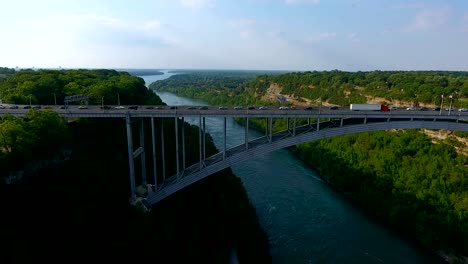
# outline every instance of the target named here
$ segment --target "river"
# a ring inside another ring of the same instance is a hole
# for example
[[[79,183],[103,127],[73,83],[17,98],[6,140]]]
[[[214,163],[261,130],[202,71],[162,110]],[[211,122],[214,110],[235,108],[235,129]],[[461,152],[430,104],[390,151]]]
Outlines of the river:
[[[280,150],[233,166],[232,170],[243,182],[252,203],[256,209],[261,224],[270,237],[271,253],[274,263],[357,263],[361,264],[382,263],[402,263],[415,264],[442,263],[432,254],[369,218],[341,195],[332,190],[313,170],[286,150]],[[239,125],[232,119],[228,119],[227,128],[228,147],[243,143],[245,128]],[[222,119],[206,118],[206,131],[211,134],[218,149],[222,149],[223,136]],[[180,97],[172,93],[156,92],[167,105],[208,105],[203,101]],[[141,76],[148,86],[153,81],[165,79],[173,75],[165,71],[165,75]],[[188,123],[198,125],[198,119],[185,119]],[[250,131],[250,139],[260,135],[256,132]]]

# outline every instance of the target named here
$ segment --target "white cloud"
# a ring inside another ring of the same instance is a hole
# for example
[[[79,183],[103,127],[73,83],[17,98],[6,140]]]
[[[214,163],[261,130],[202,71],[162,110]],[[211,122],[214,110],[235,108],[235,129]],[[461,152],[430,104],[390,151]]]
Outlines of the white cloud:
[[[286,4],[298,4],[302,3],[307,4],[319,4],[320,2],[320,0],[284,0]]]
[[[449,11],[446,9],[425,9],[425,10],[418,12],[415,16],[412,23],[403,30],[409,32],[421,31],[425,31],[432,30],[446,23],[449,16]]]
[[[210,7],[214,6],[214,4],[215,0],[181,0],[182,7],[183,6],[187,8],[198,9],[200,9],[206,7]]]
[[[348,36],[348,37],[350,41],[355,43],[360,42],[360,39],[358,38],[357,33],[350,33]]]
[[[337,34],[333,32],[328,32],[326,33],[321,33],[317,35],[313,36],[311,36],[305,39],[305,42],[308,43],[318,43],[324,40],[336,38]]]

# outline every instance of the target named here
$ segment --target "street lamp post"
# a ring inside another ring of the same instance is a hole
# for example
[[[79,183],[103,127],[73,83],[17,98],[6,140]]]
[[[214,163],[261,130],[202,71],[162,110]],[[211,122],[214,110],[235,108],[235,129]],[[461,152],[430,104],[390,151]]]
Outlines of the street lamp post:
[[[56,95],[57,94],[53,93],[54,97],[54,104],[57,105],[56,99]]]
[[[104,96],[103,95],[101,99],[102,109],[104,107],[103,100]]]
[[[441,98],[441,103],[439,115],[441,115],[443,106],[444,96],[442,93]]]
[[[449,109],[448,115],[450,115],[452,108],[452,102],[453,96],[451,95],[449,96],[450,100]]]
[[[32,105],[32,98],[31,100],[32,96],[33,95],[29,95],[29,100],[30,98],[29,102],[30,100],[30,108]]]
[[[120,100],[119,93],[117,93],[118,101],[118,106],[120,106]]]

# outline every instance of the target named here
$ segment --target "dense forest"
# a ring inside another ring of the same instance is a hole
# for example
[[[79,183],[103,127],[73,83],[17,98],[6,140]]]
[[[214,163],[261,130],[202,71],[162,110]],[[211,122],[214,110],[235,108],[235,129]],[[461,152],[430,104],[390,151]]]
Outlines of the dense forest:
[[[246,74],[244,78],[227,76],[224,83],[221,75],[215,78],[210,74],[184,74],[173,76],[167,80],[150,84],[150,89],[169,91],[196,98],[209,98],[213,104],[248,104],[263,103],[260,98],[267,93],[267,89],[274,85],[281,87],[281,94],[288,95],[301,101],[310,100],[317,103],[321,101],[337,105],[348,105],[352,103],[366,103],[371,98],[382,97],[389,105],[401,100],[409,105],[417,106],[421,104],[441,105],[441,95],[452,96],[454,107],[468,107],[468,72],[454,72],[418,71],[411,72],[385,71],[360,72],[327,71],[315,72],[298,72],[275,75],[261,75],[253,77]],[[449,103],[447,99],[445,105]]]
[[[444,139],[433,139],[421,130],[401,130],[366,133],[344,136],[298,145],[290,149],[293,153],[319,171],[320,175],[335,188],[353,199],[371,214],[376,216],[382,221],[416,238],[423,244],[435,250],[453,248],[466,255],[468,254],[468,158],[463,150],[467,146],[457,139],[468,139],[468,133],[455,132]],[[262,75],[239,84],[237,88],[226,88],[226,84],[218,87],[210,81],[203,83],[209,76],[205,78],[201,72],[198,76],[181,75],[151,84],[150,88],[202,99],[210,103],[219,105],[276,104],[276,101],[265,101],[264,96],[270,87],[277,86],[283,95],[292,95],[301,100],[320,98],[334,104],[345,105],[351,102],[365,103],[372,97],[381,97],[388,102],[399,100],[414,104],[440,104],[441,94],[452,95],[456,107],[467,107],[468,87],[468,72],[359,72],[355,73],[332,71],[330,72],[314,72],[292,73],[275,76]],[[265,121],[251,119],[251,127],[264,131]],[[286,123],[281,119],[274,119],[274,131],[285,129]],[[196,85],[190,85],[187,80],[197,78]],[[231,78],[226,78],[226,83],[232,83]]]
[[[132,76],[129,73],[103,69],[101,70],[21,70],[12,75],[0,79],[0,91],[3,101],[12,104],[28,104],[53,105],[57,100],[57,104],[62,104],[65,96],[81,94],[88,95],[90,99],[89,104],[96,104],[100,105],[102,101],[106,104],[117,104],[119,96],[121,104],[132,104],[138,102],[142,104],[161,104],[161,100],[150,91],[146,87],[143,79]],[[131,90],[127,87],[133,87]]]
[[[5,114],[0,119],[0,162],[2,166],[0,187],[1,239],[3,247],[1,259],[5,263],[19,263],[43,261],[62,261],[71,257],[75,260],[101,259],[108,262],[129,259],[141,261],[220,263],[228,262],[233,248],[237,251],[239,262],[271,263],[267,236],[259,224],[255,211],[250,202],[239,178],[226,169],[175,194],[154,206],[149,212],[142,211],[129,203],[130,192],[125,121],[118,119],[89,119],[67,120],[50,110],[30,110],[24,118],[18,118]],[[142,79],[125,73],[109,70],[48,70],[44,71],[20,71],[2,80],[0,88],[9,100],[23,100],[25,91],[41,103],[54,102],[49,98],[51,90],[59,96],[78,94],[88,94],[94,101],[100,97],[111,98],[118,92],[122,100],[131,104],[164,104],[157,96],[147,90]],[[164,140],[167,156],[175,156],[174,120],[155,119],[156,125],[164,124]],[[186,140],[187,165],[198,160],[198,140]],[[198,134],[198,128],[182,122],[188,139]],[[175,161],[166,159],[166,173],[171,176],[175,171]],[[218,152],[208,135],[207,154]],[[146,155],[146,165],[152,164],[151,155]],[[151,132],[146,129],[145,139],[151,138]],[[152,166],[148,166],[147,175],[152,175]],[[150,149],[151,141],[146,140],[146,148]],[[158,159],[158,169],[162,168],[162,160]],[[144,127],[149,128],[149,122],[145,120]],[[162,138],[159,129],[156,138]],[[137,176],[140,169],[137,165]]]

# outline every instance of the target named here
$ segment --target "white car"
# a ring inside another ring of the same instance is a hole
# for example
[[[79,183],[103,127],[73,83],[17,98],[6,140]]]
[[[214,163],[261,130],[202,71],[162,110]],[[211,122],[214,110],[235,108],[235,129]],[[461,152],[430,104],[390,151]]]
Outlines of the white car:
[[[79,106],[78,109],[88,109],[88,107],[83,105],[81,106]]]
[[[237,106],[233,108],[236,110],[240,110],[244,108],[241,106]]]
[[[263,110],[267,110],[269,108],[265,106],[262,106],[257,109]]]
[[[287,110],[290,108],[286,106],[282,106],[278,108],[281,110]]]
[[[457,111],[462,112],[468,112],[468,108],[461,108]]]
[[[0,109],[5,109],[6,107],[4,105],[0,105]]]
[[[410,111],[414,111],[417,109],[414,107],[409,107],[407,108],[406,109],[406,110]]]
[[[125,107],[123,106],[116,106],[115,109],[125,109]]]

